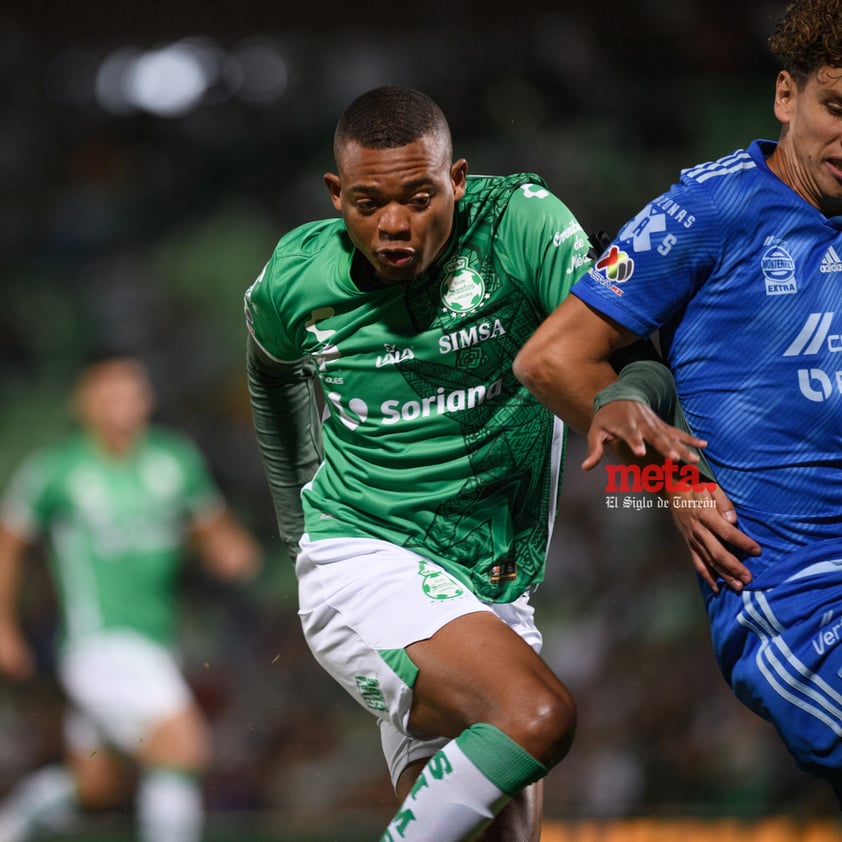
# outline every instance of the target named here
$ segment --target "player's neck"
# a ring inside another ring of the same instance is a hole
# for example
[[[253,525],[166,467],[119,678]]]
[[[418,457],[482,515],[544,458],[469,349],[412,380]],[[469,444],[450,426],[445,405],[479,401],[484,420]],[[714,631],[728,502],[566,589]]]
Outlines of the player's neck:
[[[139,436],[135,433],[109,432],[93,432],[92,438],[98,450],[110,458],[121,459],[130,455],[135,449]]]

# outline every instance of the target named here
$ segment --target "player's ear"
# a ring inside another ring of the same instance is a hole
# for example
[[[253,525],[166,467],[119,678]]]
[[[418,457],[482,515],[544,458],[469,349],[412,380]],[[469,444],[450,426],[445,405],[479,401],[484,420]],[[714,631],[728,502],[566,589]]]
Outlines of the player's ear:
[[[776,80],[774,104],[774,112],[777,119],[784,125],[789,123],[791,112],[797,92],[797,88],[796,81],[787,70],[780,71]]]
[[[338,211],[342,211],[341,198],[341,182],[338,175],[331,173],[325,173],[324,177],[324,181],[330,194],[334,208]]]
[[[466,186],[467,168],[467,162],[465,158],[460,158],[451,165],[450,175],[454,193],[454,198],[457,200],[461,199],[464,194]]]

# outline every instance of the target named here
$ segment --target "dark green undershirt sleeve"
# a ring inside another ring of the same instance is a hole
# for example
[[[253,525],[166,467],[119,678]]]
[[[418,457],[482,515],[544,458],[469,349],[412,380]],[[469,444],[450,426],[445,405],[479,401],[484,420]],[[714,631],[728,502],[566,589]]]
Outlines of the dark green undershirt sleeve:
[[[593,406],[594,414],[607,403],[619,400],[631,400],[639,402],[649,407],[663,420],[679,429],[692,434],[678,400],[674,378],[667,366],[654,360],[640,360],[627,364],[619,371],[618,380],[601,390],[595,397]],[[715,481],[712,471],[701,451],[696,450],[701,460],[695,465],[707,479]]]
[[[300,495],[302,487],[311,480],[322,460],[321,428],[315,394],[314,364],[309,358],[293,363],[280,363],[268,358],[249,334],[247,342],[247,379],[255,431],[275,510],[281,540],[294,560],[297,553],[297,545],[304,527]]]

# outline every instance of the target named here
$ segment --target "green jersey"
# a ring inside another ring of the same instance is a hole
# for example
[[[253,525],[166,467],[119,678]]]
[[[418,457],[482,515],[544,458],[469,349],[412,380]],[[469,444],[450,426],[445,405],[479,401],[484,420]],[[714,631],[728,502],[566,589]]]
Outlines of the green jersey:
[[[357,536],[377,538],[408,547],[440,563],[487,601],[511,601],[542,579],[547,545],[554,518],[563,447],[562,425],[519,384],[511,370],[516,352],[589,266],[587,238],[571,213],[534,174],[501,177],[469,177],[466,193],[456,206],[452,238],[437,263],[415,282],[364,291],[352,281],[353,248],[341,219],[306,224],[283,237],[265,269],[246,294],[246,317],[254,341],[274,361],[290,363],[312,358],[328,409],[323,424],[324,459],[312,480],[303,490],[304,526],[311,539]]]
[[[129,455],[115,458],[103,452],[83,433],[33,454],[17,469],[3,501],[2,518],[6,527],[29,540],[44,532],[48,540],[51,569],[61,610],[65,637],[68,642],[110,629],[131,628],[161,643],[170,644],[174,631],[175,600],[174,583],[190,521],[211,516],[222,506],[221,497],[212,481],[200,452],[187,439],[169,431],[152,429]]]

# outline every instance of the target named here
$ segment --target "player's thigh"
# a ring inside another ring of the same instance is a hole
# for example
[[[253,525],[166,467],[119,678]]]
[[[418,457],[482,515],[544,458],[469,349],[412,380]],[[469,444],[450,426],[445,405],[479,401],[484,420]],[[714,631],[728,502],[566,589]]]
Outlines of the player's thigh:
[[[400,776],[409,767],[417,767],[418,763],[423,764],[445,746],[451,737],[423,735],[416,732],[411,732],[400,723],[381,716],[378,720],[383,752],[394,788],[398,792]],[[535,614],[527,593],[511,603],[491,604],[486,607],[498,616],[537,653],[541,651],[542,637],[535,623]],[[418,669],[407,659],[416,675]]]
[[[410,721],[413,730],[454,737],[471,725],[480,722],[494,724],[542,762],[555,763],[569,746],[575,724],[575,708],[568,690],[535,651],[503,621],[494,614],[476,613],[455,619],[430,637],[407,647],[407,653],[418,669]]]
[[[400,733],[405,733],[418,669],[405,652],[408,645],[434,635],[443,626],[467,614],[486,613],[492,616],[491,609],[441,567],[407,550],[382,541],[337,539],[303,543],[296,566],[299,583],[299,613],[306,641],[318,662],[358,703],[382,720],[388,720]]]
[[[70,649],[63,658],[60,666],[62,683],[76,713],[65,732],[68,742],[78,753],[106,745],[115,747],[125,754],[134,755],[152,738],[157,727],[191,708],[193,701],[191,692],[171,654],[166,648],[133,633],[120,631],[103,635]],[[88,724],[85,729],[77,728],[80,719]]]
[[[156,723],[151,730],[148,738],[137,746],[135,756],[142,765],[160,765],[201,772],[206,770],[210,762],[211,742],[209,732],[209,727],[203,714],[194,702],[181,710]]]
[[[809,565],[775,587],[762,591],[747,589],[738,599],[735,620],[746,631],[742,653],[731,671],[731,683],[736,695],[753,710],[773,722],[791,752],[802,767],[829,781],[838,789],[842,789],[842,622],[842,561],[829,561]]]

